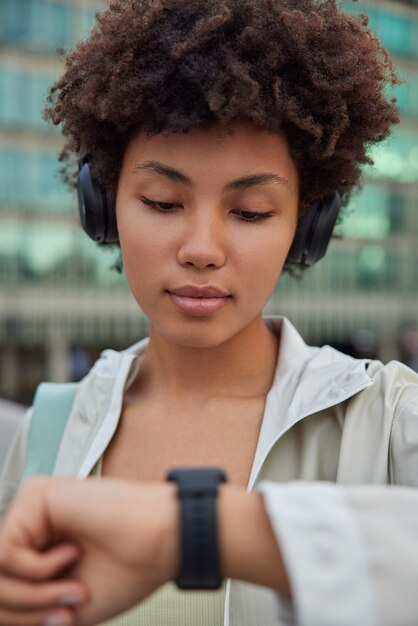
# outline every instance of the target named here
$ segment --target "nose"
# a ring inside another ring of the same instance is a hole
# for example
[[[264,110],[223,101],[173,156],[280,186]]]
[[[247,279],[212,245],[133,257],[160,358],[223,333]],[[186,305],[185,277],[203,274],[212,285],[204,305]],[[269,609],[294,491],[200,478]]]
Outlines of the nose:
[[[193,267],[197,269],[214,268],[218,268],[224,265],[226,258],[226,245],[224,229],[221,218],[211,215],[208,207],[206,211],[202,211],[200,215],[189,216],[188,222],[183,232],[179,246],[177,255],[178,261],[181,265],[186,266]]]

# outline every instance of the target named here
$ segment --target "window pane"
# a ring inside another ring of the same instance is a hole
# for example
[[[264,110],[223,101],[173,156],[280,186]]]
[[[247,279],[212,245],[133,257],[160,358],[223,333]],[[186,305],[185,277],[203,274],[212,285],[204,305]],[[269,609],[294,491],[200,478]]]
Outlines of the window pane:
[[[344,236],[361,239],[385,239],[391,234],[402,232],[405,226],[406,200],[403,194],[369,182],[358,195],[354,195],[346,212],[345,218],[338,230]]]
[[[52,0],[0,0],[0,37],[2,41],[25,47],[30,49],[55,51],[59,46],[68,46],[71,41],[72,16],[75,10],[70,3],[65,3]]]
[[[46,222],[27,223],[15,220],[5,219],[2,224],[3,245],[0,250],[0,285],[16,284],[17,279],[19,284],[32,283],[47,285],[55,284],[61,287],[68,285],[79,286],[91,284],[127,288],[124,277],[109,269],[118,254],[114,249],[100,248],[88,239],[77,224]]]
[[[418,182],[418,131],[414,129],[408,129],[400,127],[396,127],[391,136],[384,142],[372,148],[369,153],[374,161],[374,166],[367,166],[363,169],[366,175],[378,179],[388,179],[395,180],[399,182],[408,183]]]
[[[34,74],[17,68],[0,66],[0,122],[10,127],[20,127],[35,128],[48,133],[59,133],[58,129],[46,123],[42,117],[42,111],[46,103],[46,97],[49,86],[54,82],[54,76]]]
[[[0,153],[0,163],[2,167],[0,171],[0,203],[9,206],[14,206],[44,212],[66,213],[74,211],[75,201],[75,194],[70,192],[58,176],[58,168],[57,155],[53,153],[26,153],[15,150],[7,151],[3,149]]]
[[[71,16],[72,10],[69,4],[59,3],[49,0],[36,0],[32,2],[31,11],[31,43],[34,48],[44,49],[47,47],[52,50],[61,46],[68,46],[70,42]]]
[[[398,71],[399,78],[405,82],[394,89],[394,94],[398,101],[398,105],[400,108],[402,114],[409,116],[418,117],[418,71],[399,66]]]
[[[377,34],[383,45],[386,48],[392,53],[404,56],[413,56],[418,57],[418,19],[396,12],[396,9],[390,9],[383,7],[370,6],[367,2],[354,2],[351,0],[344,0],[343,4],[343,9],[355,14],[363,13],[369,17],[369,28]]]
[[[23,43],[27,40],[30,29],[30,16],[31,0],[0,0],[0,41],[19,45]]]

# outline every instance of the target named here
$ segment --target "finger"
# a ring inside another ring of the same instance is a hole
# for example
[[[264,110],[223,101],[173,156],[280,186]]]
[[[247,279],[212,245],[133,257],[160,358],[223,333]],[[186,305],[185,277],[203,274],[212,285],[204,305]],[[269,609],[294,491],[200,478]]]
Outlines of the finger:
[[[13,546],[9,549],[7,554],[3,555],[0,562],[0,570],[7,574],[35,581],[40,581],[50,579],[54,577],[70,565],[75,563],[81,557],[81,552],[79,548],[72,544],[61,544],[43,552],[39,552],[30,548],[17,546]]]
[[[0,606],[5,609],[32,610],[48,609],[55,608],[59,606],[77,606],[88,600],[88,593],[86,588],[82,584],[77,581],[57,581],[46,583],[32,583],[16,579],[4,577],[0,577]]]
[[[73,626],[76,622],[75,614],[70,609],[60,609],[52,611],[21,612],[11,611],[0,609],[0,626]]]

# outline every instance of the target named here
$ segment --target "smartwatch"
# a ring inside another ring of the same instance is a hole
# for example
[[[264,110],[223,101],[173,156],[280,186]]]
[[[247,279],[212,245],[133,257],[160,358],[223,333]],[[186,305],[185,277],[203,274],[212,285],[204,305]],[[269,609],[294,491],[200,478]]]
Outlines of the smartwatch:
[[[167,480],[176,482],[178,486],[178,494],[181,510],[181,533],[180,542],[181,548],[180,571],[175,580],[177,587],[181,589],[219,589],[222,584],[222,578],[220,572],[216,506],[216,499],[218,492],[218,484],[226,481],[226,476],[223,470],[219,468],[181,468],[171,470],[167,475]]]

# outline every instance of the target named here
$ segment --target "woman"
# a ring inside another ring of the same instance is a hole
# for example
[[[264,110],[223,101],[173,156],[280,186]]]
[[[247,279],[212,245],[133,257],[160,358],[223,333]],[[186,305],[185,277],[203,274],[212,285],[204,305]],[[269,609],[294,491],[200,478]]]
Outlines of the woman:
[[[68,55],[65,73],[52,89],[46,116],[61,127],[68,141],[62,158],[79,157],[79,181],[83,227],[101,244],[119,242],[129,288],[151,323],[150,337],[122,353],[106,351],[80,385],[54,468],[54,475],[94,479],[87,482],[38,479],[20,490],[0,535],[0,624],[91,624],[103,621],[149,597],[115,624],[264,624],[365,624],[415,624],[418,606],[415,591],[418,557],[417,428],[418,376],[402,364],[353,359],[329,347],[308,347],[286,318],[263,319],[262,312],[283,270],[296,274],[321,258],[330,237],[329,222],[300,246],[300,232],[312,233],[325,216],[337,217],[339,191],[347,204],[351,191],[361,184],[361,164],[369,162],[367,147],[386,138],[399,117],[395,105],[385,94],[386,83],[397,83],[392,61],[367,26],[367,20],[342,13],[333,1],[297,0],[113,1],[89,38]],[[228,484],[218,486],[218,535],[220,587],[217,591],[178,591],[172,581],[185,578],[184,533],[180,528],[177,489],[167,478],[171,469],[213,467],[224,470]],[[9,458],[2,482],[3,500],[11,499],[20,487],[30,414]],[[78,565],[57,581],[55,577],[76,558]],[[98,476],[125,481],[96,483]]]

